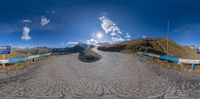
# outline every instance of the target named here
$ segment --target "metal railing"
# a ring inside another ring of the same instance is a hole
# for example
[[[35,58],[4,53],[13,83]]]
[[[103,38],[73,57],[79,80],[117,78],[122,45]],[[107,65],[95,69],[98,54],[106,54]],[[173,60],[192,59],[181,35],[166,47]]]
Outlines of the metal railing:
[[[176,57],[168,56],[161,55],[157,55],[152,53],[141,52],[137,52],[138,54],[148,56],[157,58],[170,61],[175,62],[187,64],[191,64],[192,68],[193,71],[195,69],[195,65],[198,64],[200,64],[200,60],[192,59],[184,59]]]
[[[13,63],[25,61],[33,59],[44,56],[48,56],[52,54],[51,53],[47,53],[45,54],[40,54],[26,57],[17,58],[13,58],[2,60],[0,60],[0,64]]]

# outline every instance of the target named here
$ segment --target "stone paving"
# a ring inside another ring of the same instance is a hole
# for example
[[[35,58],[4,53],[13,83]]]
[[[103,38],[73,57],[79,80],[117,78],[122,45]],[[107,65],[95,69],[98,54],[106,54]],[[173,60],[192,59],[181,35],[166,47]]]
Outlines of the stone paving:
[[[150,62],[145,60],[141,57],[137,55],[132,55],[120,53],[110,52],[105,52],[94,50],[101,55],[102,55],[102,59],[96,62],[90,63],[82,62],[78,60],[78,54],[72,54],[60,56],[53,56],[39,63],[35,64],[36,68],[32,70],[27,74],[18,76],[13,80],[1,82],[0,87],[0,97],[21,97],[19,96],[28,97],[61,97],[70,97],[75,98],[86,97],[107,98],[112,99],[109,97],[118,98],[143,97],[149,97],[147,98],[158,97],[196,97],[200,97],[200,85],[199,76],[192,73],[182,73],[171,70],[168,70],[155,65]]]

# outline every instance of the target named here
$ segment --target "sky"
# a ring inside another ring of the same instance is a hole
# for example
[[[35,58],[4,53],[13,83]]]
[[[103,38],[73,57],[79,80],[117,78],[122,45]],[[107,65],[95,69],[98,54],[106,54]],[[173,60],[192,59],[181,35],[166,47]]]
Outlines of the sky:
[[[176,41],[178,44],[185,45],[200,45],[200,1],[198,0],[70,0],[4,0],[0,0],[0,44],[6,44],[10,45],[14,47],[34,47],[39,45],[51,47],[64,47],[69,46],[82,42],[90,44],[97,44],[100,42],[104,42],[117,43],[134,39],[144,38],[167,37],[168,19],[169,21],[169,38]]]

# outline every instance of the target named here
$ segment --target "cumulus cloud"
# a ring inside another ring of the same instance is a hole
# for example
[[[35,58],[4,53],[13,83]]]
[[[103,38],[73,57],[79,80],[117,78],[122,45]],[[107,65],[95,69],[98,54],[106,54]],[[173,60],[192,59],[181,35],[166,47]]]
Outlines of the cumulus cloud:
[[[43,16],[41,18],[41,23],[40,21],[41,26],[43,26],[47,25],[50,21],[50,20]]]
[[[131,35],[128,33],[126,33],[125,38],[128,42],[131,38]]]
[[[129,33],[126,33],[126,34],[122,32],[115,22],[112,21],[112,20],[105,16],[101,16],[99,19],[101,22],[101,26],[105,33],[110,35],[111,36],[111,40],[114,42],[120,42],[128,40],[130,40],[131,36]]]
[[[86,40],[86,44],[91,45],[98,46],[98,40],[91,38],[93,39]]]
[[[130,39],[131,37],[132,36],[128,33],[126,33],[125,38]]]
[[[114,35],[111,39],[113,40],[111,41],[118,42],[122,42],[126,40],[121,37],[122,36],[117,35],[115,37]]]
[[[104,33],[110,33],[112,35],[122,34],[122,33],[119,28],[116,24],[117,23],[115,23],[111,20],[105,16],[102,16],[98,19],[102,22],[101,25],[102,29],[106,32]]]
[[[21,38],[23,40],[27,41],[31,40],[31,37],[29,36],[30,30],[26,25],[23,29],[23,34]]]
[[[24,19],[26,20],[22,20],[22,23],[31,23],[32,21],[28,19]]]

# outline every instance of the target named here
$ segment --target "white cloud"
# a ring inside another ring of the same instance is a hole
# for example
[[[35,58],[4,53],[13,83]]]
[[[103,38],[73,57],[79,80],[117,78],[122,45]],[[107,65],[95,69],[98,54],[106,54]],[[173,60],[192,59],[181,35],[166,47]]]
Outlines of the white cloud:
[[[24,19],[26,20],[22,20],[22,23],[31,23],[32,21],[28,19]]]
[[[116,36],[118,34],[114,33],[110,33],[111,36]]]
[[[146,35],[142,35],[142,38],[146,38]]]
[[[131,35],[128,33],[126,33],[125,38],[131,38]]]
[[[122,36],[117,35],[115,37],[114,35],[111,39],[113,40],[111,41],[118,42],[122,42],[126,40],[121,37]]]
[[[41,18],[41,23],[40,21],[41,26],[43,26],[47,25],[50,21],[50,20],[43,16]]]
[[[126,33],[125,37],[126,41],[130,41],[131,39],[130,40],[131,36],[129,33]]]
[[[101,25],[102,29],[106,32],[104,33],[111,33],[113,35],[122,34],[122,33],[119,28],[116,24],[117,23],[115,23],[111,20],[105,16],[102,16],[98,19],[102,22]]]
[[[80,43],[78,42],[67,42],[67,46],[72,47]]]
[[[131,37],[132,36],[128,33],[126,33],[125,37],[126,39],[130,39]]]
[[[65,46],[65,43],[64,42],[60,42],[61,45],[64,46]]]
[[[114,42],[120,42],[128,40],[130,40],[131,36],[129,33],[126,33],[126,34],[122,32],[115,22],[114,22],[107,17],[106,16],[102,16],[98,19],[101,21],[101,26],[105,33],[110,35],[111,36],[111,40]]]
[[[72,41],[66,43],[62,42],[60,43],[62,46],[73,47],[78,44],[80,43],[78,42],[70,42]]]
[[[29,35],[30,30],[26,25],[23,29],[23,37],[22,35],[21,39],[27,41],[31,40],[31,37]]]
[[[91,45],[98,46],[98,41],[97,40],[92,38],[93,39],[86,40],[86,44]]]

